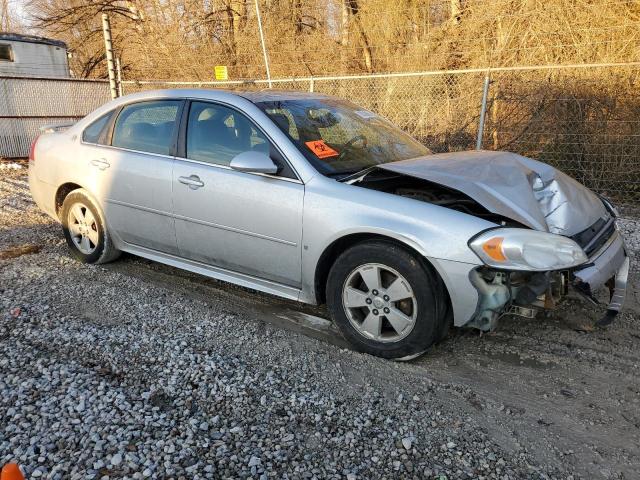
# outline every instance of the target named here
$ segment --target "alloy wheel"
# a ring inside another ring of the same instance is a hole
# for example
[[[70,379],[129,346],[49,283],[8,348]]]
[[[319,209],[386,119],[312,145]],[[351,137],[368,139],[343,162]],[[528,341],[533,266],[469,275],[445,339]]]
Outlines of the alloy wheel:
[[[344,310],[351,324],[359,334],[366,338],[380,342],[390,343],[399,341],[406,337],[414,328],[417,316],[417,299],[409,282],[397,271],[385,265],[376,263],[369,263],[360,266],[351,272],[343,285],[342,298]]]
[[[82,203],[78,202],[73,204],[68,213],[68,227],[71,238],[74,244],[79,251],[86,255],[90,255],[96,250],[99,240],[98,226],[94,215],[88,207]]]

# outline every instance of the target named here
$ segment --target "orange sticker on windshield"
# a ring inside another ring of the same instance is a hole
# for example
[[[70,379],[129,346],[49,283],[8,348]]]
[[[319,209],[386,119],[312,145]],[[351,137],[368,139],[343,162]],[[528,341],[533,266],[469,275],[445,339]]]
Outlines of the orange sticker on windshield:
[[[313,141],[305,142],[305,144],[317,157],[321,159],[335,156],[339,155],[338,152],[325,144],[326,143],[322,140]]]

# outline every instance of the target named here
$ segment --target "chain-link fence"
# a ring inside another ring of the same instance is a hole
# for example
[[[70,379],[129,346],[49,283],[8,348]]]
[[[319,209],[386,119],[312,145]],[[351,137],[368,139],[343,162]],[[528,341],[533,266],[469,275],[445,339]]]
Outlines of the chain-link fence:
[[[640,64],[631,64],[480,70],[290,79],[272,80],[273,88],[314,91],[347,98],[386,117],[437,152],[476,148],[480,118],[484,112],[485,124],[480,136],[481,148],[508,150],[552,164],[598,191],[626,203],[640,201]],[[266,79],[253,82],[127,82],[126,92],[158,88],[213,88],[252,89],[267,88]],[[483,110],[484,81],[487,76],[491,79],[486,94],[486,110]]]
[[[272,88],[280,90],[301,90],[332,95],[348,99],[385,117],[427,145],[435,152],[464,150],[475,147],[485,71],[468,72],[426,72],[390,75],[386,74],[358,76],[277,79],[271,80]],[[220,88],[236,90],[256,90],[268,88],[268,80],[246,81],[188,82],[135,81],[124,82],[125,94],[155,89],[172,88]]]
[[[480,135],[482,148],[508,150],[547,162],[559,168],[598,191],[626,203],[637,203],[640,198],[640,64],[558,67],[428,72],[355,76],[284,79],[272,80],[273,88],[312,91],[344,97],[384,116],[437,152],[474,149]],[[108,84],[102,82],[54,81],[0,78],[0,91],[4,94],[0,101],[0,156],[25,155],[39,125],[82,116],[108,100]],[[266,79],[250,82],[124,82],[125,93],[162,88],[198,88],[261,89],[269,87]],[[11,145],[12,134],[5,121],[22,128],[19,143]],[[479,135],[479,123],[484,111],[485,126]],[[487,75],[490,79],[489,89],[483,89]],[[6,118],[6,111],[15,117]],[[486,106],[483,111],[483,94]]]
[[[636,66],[562,70],[501,71],[492,73],[485,127],[483,138],[485,148],[513,151],[552,164],[595,190],[612,197],[632,203],[640,201],[640,101],[639,80],[640,68]]]
[[[73,122],[110,100],[108,82],[84,80],[52,78],[0,77],[0,157],[11,158],[27,156],[30,144],[38,134],[42,125]]]

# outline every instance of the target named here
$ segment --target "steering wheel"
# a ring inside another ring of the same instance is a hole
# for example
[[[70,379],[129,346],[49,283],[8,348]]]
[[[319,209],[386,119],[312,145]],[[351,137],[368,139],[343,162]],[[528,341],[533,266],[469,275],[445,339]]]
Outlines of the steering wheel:
[[[351,150],[356,142],[360,141],[364,142],[361,148],[365,148],[367,145],[367,139],[364,135],[360,134],[353,137],[344,144],[341,151],[335,161],[339,161],[343,159],[347,152]]]

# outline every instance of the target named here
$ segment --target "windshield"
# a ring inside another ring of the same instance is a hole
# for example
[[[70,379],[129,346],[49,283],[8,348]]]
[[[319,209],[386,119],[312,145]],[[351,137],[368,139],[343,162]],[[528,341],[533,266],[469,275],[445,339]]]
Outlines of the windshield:
[[[375,165],[413,158],[431,153],[427,148],[385,119],[350,102],[336,99],[292,99],[278,101],[260,102],[256,105],[263,110],[294,143],[317,170],[328,176],[344,177]]]

